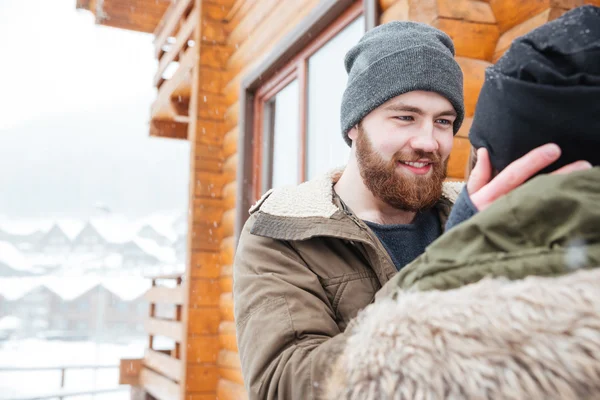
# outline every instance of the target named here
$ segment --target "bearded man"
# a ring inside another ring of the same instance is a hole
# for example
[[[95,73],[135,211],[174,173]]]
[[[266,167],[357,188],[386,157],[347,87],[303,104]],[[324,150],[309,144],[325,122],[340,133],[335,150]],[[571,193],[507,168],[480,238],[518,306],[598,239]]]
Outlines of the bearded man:
[[[334,172],[295,187],[279,189],[266,194],[254,207],[240,237],[234,265],[234,297],[237,338],[245,386],[251,399],[318,399],[329,368],[347,339],[345,331],[357,313],[371,302],[378,291],[404,266],[420,255],[441,233],[461,185],[444,183],[454,135],[460,127],[464,116],[462,73],[454,58],[454,44],[446,34],[428,25],[410,22],[392,22],[370,30],[346,56],[345,63],[349,76],[341,107],[342,133],[351,150],[349,162],[343,171]],[[561,151],[554,145],[547,145],[534,151],[491,182],[477,181],[469,192],[475,207],[480,210],[558,158]]]

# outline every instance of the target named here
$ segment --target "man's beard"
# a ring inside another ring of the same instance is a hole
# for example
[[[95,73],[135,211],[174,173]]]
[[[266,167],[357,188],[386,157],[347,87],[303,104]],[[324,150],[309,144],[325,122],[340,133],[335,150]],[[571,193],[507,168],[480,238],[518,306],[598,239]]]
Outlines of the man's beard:
[[[438,153],[429,153],[421,151],[405,152],[397,152],[389,161],[385,161],[373,148],[369,138],[360,123],[358,129],[359,133],[356,145],[356,151],[359,169],[364,183],[374,196],[397,209],[414,212],[431,208],[439,201],[442,191],[442,185],[446,175],[448,159],[442,162],[441,157]],[[416,175],[409,172],[399,173],[398,161],[415,162],[424,158],[429,159],[432,163],[430,172],[425,175]]]

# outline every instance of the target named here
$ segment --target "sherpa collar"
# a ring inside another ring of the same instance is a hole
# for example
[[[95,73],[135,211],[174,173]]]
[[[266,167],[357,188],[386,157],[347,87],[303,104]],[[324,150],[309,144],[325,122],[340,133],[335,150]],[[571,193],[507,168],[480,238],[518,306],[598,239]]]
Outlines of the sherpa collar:
[[[263,213],[279,217],[306,218],[310,217],[331,218],[339,209],[337,205],[333,203],[333,186],[339,179],[344,169],[336,169],[325,174],[319,177],[296,186],[286,187],[268,191],[262,197],[249,211],[252,214],[259,210]],[[460,192],[464,184],[463,182],[445,182],[443,185],[442,197],[454,203]]]

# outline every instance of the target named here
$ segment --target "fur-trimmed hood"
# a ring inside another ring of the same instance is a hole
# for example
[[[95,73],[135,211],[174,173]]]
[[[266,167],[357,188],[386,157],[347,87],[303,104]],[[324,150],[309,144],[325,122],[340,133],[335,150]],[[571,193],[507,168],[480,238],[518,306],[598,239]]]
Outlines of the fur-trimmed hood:
[[[579,271],[559,278],[532,277],[519,281],[509,281],[501,279],[485,279],[475,284],[448,291],[402,292],[394,299],[388,299],[369,306],[359,314],[342,355],[334,366],[326,390],[326,399],[367,400],[440,399],[600,399],[600,269]]]
[[[600,207],[600,167],[588,170],[557,176],[539,176],[495,202],[492,206],[445,234],[429,246],[424,254],[404,268],[387,283],[395,292],[363,310],[349,331],[350,338],[330,377],[328,399],[390,399],[600,399]]]

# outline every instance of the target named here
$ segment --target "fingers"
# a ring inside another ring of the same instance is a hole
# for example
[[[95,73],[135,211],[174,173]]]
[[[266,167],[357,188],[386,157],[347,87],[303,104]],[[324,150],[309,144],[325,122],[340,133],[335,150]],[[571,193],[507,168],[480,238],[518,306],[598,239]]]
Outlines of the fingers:
[[[531,151],[524,156],[511,163],[488,184],[483,187],[470,197],[473,203],[479,210],[485,209],[497,199],[511,191],[557,160],[561,154],[560,148],[555,144],[550,143],[539,147]]]
[[[491,180],[492,172],[491,161],[490,163],[489,155],[486,149],[482,147],[477,150],[477,159],[476,164],[470,174],[467,184],[467,190],[469,194],[473,194],[478,191],[487,184]]]
[[[556,175],[567,174],[572,172],[584,170],[592,168],[592,166],[589,162],[582,160],[575,162],[567,165],[551,173],[551,175]]]

